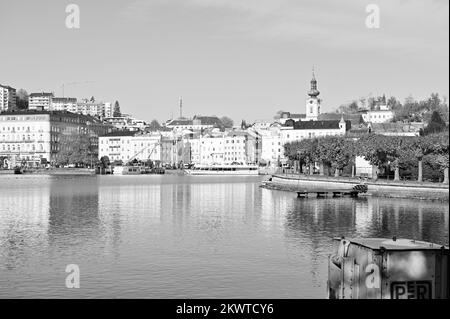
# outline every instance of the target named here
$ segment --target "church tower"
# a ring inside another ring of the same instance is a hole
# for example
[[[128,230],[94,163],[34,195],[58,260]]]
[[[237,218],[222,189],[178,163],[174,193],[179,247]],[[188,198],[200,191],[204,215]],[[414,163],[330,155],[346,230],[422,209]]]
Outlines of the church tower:
[[[308,97],[306,101],[306,120],[314,120],[314,121],[318,120],[318,117],[320,113],[320,105],[321,101],[319,97],[317,96],[321,93],[317,90],[317,82],[315,78],[314,69],[313,70],[311,84],[311,88],[308,93]]]

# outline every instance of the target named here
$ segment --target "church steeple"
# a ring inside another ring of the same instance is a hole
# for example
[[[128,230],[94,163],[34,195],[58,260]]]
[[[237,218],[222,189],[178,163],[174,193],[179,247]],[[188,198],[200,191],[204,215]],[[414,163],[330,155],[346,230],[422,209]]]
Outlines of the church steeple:
[[[313,67],[312,73],[311,88],[308,94],[311,97],[317,97],[320,93],[317,89],[317,81],[315,77],[314,69]]]
[[[314,68],[313,69],[312,74],[311,87],[309,91],[308,92],[308,96],[306,102],[306,115],[305,119],[310,120],[317,121],[320,113],[321,102],[318,96],[320,93],[317,89],[317,81],[315,77]]]

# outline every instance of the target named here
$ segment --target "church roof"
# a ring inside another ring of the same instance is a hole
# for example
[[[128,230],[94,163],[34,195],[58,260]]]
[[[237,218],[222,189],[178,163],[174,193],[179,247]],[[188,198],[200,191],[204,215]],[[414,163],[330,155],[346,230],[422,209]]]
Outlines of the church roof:
[[[343,116],[345,121],[350,121],[353,127],[357,127],[360,124],[364,122],[363,118],[361,114],[350,114],[330,113],[324,113],[318,115],[318,120],[323,120],[328,121],[332,120],[333,121],[340,121],[341,117]]]
[[[187,125],[192,125],[193,123],[194,122],[190,119],[175,119],[166,124],[166,126],[170,126]]]
[[[340,120],[329,120],[307,121],[299,121],[287,120],[284,126],[289,126],[293,127],[294,130],[318,130],[335,129],[339,129],[339,126]],[[351,122],[347,120],[346,123],[346,130],[350,130],[351,126]]]
[[[220,119],[216,116],[200,116],[196,115],[195,117],[194,115],[194,120],[200,120],[201,124],[204,125],[218,125],[218,126],[222,125],[222,123]]]

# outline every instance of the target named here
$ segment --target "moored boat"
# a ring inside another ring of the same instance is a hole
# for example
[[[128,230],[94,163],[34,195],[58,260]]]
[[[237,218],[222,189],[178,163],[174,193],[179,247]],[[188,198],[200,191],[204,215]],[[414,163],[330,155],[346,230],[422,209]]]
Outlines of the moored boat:
[[[257,165],[253,165],[249,164],[245,165],[235,165],[231,164],[229,165],[223,164],[225,165],[195,165],[191,168],[184,171],[190,175],[258,175],[258,169]]]
[[[143,167],[137,166],[115,166],[113,169],[113,174],[116,175],[138,175],[143,174],[145,173],[145,169]]]
[[[115,166],[113,169],[113,174],[116,175],[130,175],[151,174],[164,174],[165,172],[164,168],[159,167],[153,168],[151,168],[143,166],[135,166],[127,165],[125,166]]]

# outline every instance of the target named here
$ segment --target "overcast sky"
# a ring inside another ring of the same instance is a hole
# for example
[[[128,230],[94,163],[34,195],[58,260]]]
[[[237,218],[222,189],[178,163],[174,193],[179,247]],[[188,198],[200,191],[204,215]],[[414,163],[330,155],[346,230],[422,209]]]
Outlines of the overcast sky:
[[[29,93],[37,91],[53,91],[58,96],[62,96],[61,83],[91,81],[87,83],[66,86],[65,95],[80,98],[94,96],[99,100],[119,101],[123,112],[148,121],[155,118],[161,121],[178,115],[178,98],[182,95],[184,115],[228,115],[236,121],[270,118],[280,109],[304,114],[305,96],[310,84],[311,68],[315,68],[324,111],[332,111],[341,104],[353,99],[371,94],[395,95],[402,100],[410,94],[420,100],[435,91],[448,97],[449,77],[449,0],[392,0],[380,1],[342,0],[338,1],[260,0],[144,0],[112,1],[74,0],[12,1],[0,0],[0,83],[26,89]],[[80,29],[67,29],[65,6],[70,3],[78,4],[81,12]],[[380,7],[380,29],[366,28],[366,4],[375,3]]]

